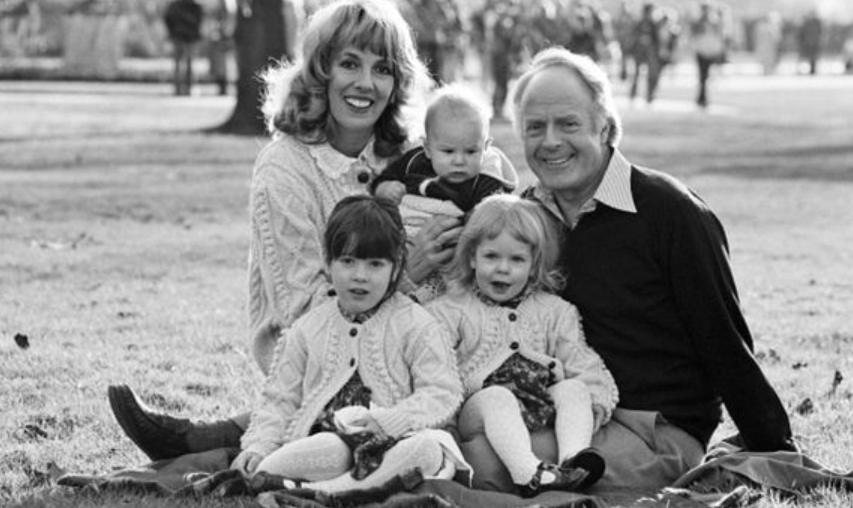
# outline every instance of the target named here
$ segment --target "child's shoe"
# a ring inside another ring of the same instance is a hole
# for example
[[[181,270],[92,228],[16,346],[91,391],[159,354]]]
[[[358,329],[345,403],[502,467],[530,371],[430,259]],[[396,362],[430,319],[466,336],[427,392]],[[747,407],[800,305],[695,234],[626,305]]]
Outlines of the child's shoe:
[[[568,458],[561,463],[559,467],[565,472],[570,474],[575,471],[581,471],[585,473],[580,481],[567,490],[578,491],[586,490],[598,481],[603,475],[605,471],[606,465],[604,458],[597,449],[591,447],[582,450],[572,457]]]
[[[547,491],[572,491],[577,490],[576,485],[584,483],[588,472],[580,468],[569,470],[565,470],[559,466],[552,464],[540,463],[537,468],[536,472],[530,481],[524,485],[519,485],[522,497],[532,497]],[[547,476],[543,473],[549,473]]]

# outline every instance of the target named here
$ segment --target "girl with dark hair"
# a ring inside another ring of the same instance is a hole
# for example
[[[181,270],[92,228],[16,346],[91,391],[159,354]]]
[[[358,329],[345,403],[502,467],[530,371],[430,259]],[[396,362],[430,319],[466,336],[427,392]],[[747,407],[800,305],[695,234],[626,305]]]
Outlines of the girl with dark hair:
[[[271,369],[249,427],[242,439],[243,449],[231,466],[250,476],[260,472],[303,482],[303,487],[330,492],[380,486],[402,472],[417,468],[426,476],[453,477],[453,461],[445,461],[442,443],[435,435],[445,435],[444,443],[452,443],[452,436],[441,431],[419,432],[451,423],[463,396],[449,337],[437,326],[433,317],[411,299],[395,291],[405,262],[405,235],[399,213],[393,204],[362,195],[343,199],[332,212],[324,235],[325,257],[336,296],[300,317],[279,339]]]

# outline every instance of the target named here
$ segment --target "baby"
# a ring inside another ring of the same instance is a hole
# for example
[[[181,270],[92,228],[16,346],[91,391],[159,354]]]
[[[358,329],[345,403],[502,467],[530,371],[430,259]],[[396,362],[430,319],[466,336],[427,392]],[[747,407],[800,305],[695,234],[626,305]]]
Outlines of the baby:
[[[489,134],[489,116],[486,109],[471,93],[456,85],[448,85],[439,89],[428,105],[425,122],[425,138],[423,146],[411,150],[389,166],[373,181],[374,193],[378,196],[400,203],[406,194],[437,199],[451,202],[460,210],[467,213],[486,196],[499,192],[511,192],[518,185],[518,177],[512,164],[500,150],[491,146]]]
[[[372,183],[374,195],[398,203],[406,231],[411,239],[427,219],[438,215],[463,217],[488,195],[511,192],[518,186],[518,176],[512,164],[503,152],[490,144],[488,110],[472,93],[457,85],[448,85],[439,89],[429,102],[425,120],[425,137],[423,146],[410,150],[386,168]],[[415,297],[424,303],[442,293],[445,287],[437,275],[426,283]]]

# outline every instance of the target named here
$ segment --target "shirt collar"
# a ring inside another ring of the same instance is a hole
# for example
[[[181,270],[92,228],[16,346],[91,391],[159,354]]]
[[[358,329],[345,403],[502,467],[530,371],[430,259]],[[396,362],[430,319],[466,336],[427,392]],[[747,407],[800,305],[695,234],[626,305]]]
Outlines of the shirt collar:
[[[603,178],[590,201],[581,208],[586,212],[594,210],[598,202],[612,208],[629,213],[636,213],[637,211],[631,190],[631,166],[623,154],[614,148]],[[533,197],[538,200],[557,217],[562,219],[562,214],[551,191],[537,183],[533,190]]]
[[[602,180],[597,189],[593,199],[594,200],[615,209],[630,213],[635,213],[637,212],[631,189],[631,166],[627,159],[615,148]]]
[[[374,141],[372,138],[356,158],[345,155],[334,148],[327,142],[308,145],[308,150],[312,157],[317,163],[320,169],[330,177],[336,179],[350,171],[365,168],[375,175],[383,170],[387,161],[383,158],[379,158],[374,151]]]

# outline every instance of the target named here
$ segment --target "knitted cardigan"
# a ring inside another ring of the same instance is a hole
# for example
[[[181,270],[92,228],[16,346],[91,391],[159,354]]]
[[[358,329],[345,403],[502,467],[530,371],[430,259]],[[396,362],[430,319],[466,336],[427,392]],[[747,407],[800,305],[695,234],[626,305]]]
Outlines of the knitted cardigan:
[[[409,298],[398,293],[383,303],[375,315],[360,325],[346,321],[340,313],[336,299],[327,301],[296,321],[279,341],[271,369],[249,427],[242,439],[242,448],[266,456],[287,442],[307,436],[312,425],[328,403],[357,371],[371,393],[372,408],[368,412],[389,436],[398,437],[407,432],[439,427],[451,423],[462,401],[462,389],[450,338],[429,313]]]
[[[267,372],[278,335],[277,331],[288,327],[308,310],[329,299],[331,287],[323,253],[323,232],[334,205],[341,199],[350,195],[367,194],[370,181],[385,168],[387,160],[375,157],[371,141],[357,158],[347,157],[326,143],[314,145],[305,144],[288,135],[282,135],[265,146],[256,159],[250,193],[251,230],[249,260],[249,295],[248,302],[250,337],[254,344],[256,358],[263,372]]]
[[[426,308],[448,328],[451,336],[458,338],[456,346],[459,369],[466,395],[470,395],[483,387],[484,380],[496,370],[514,353],[518,353],[549,368],[555,375],[556,381],[571,378],[582,381],[589,389],[593,404],[600,407],[603,417],[602,424],[607,422],[618,401],[618,393],[615,381],[598,354],[588,346],[585,340],[579,314],[575,306],[557,296],[542,292],[532,292],[515,309],[486,303],[471,292],[460,294],[447,294],[427,304]]]

